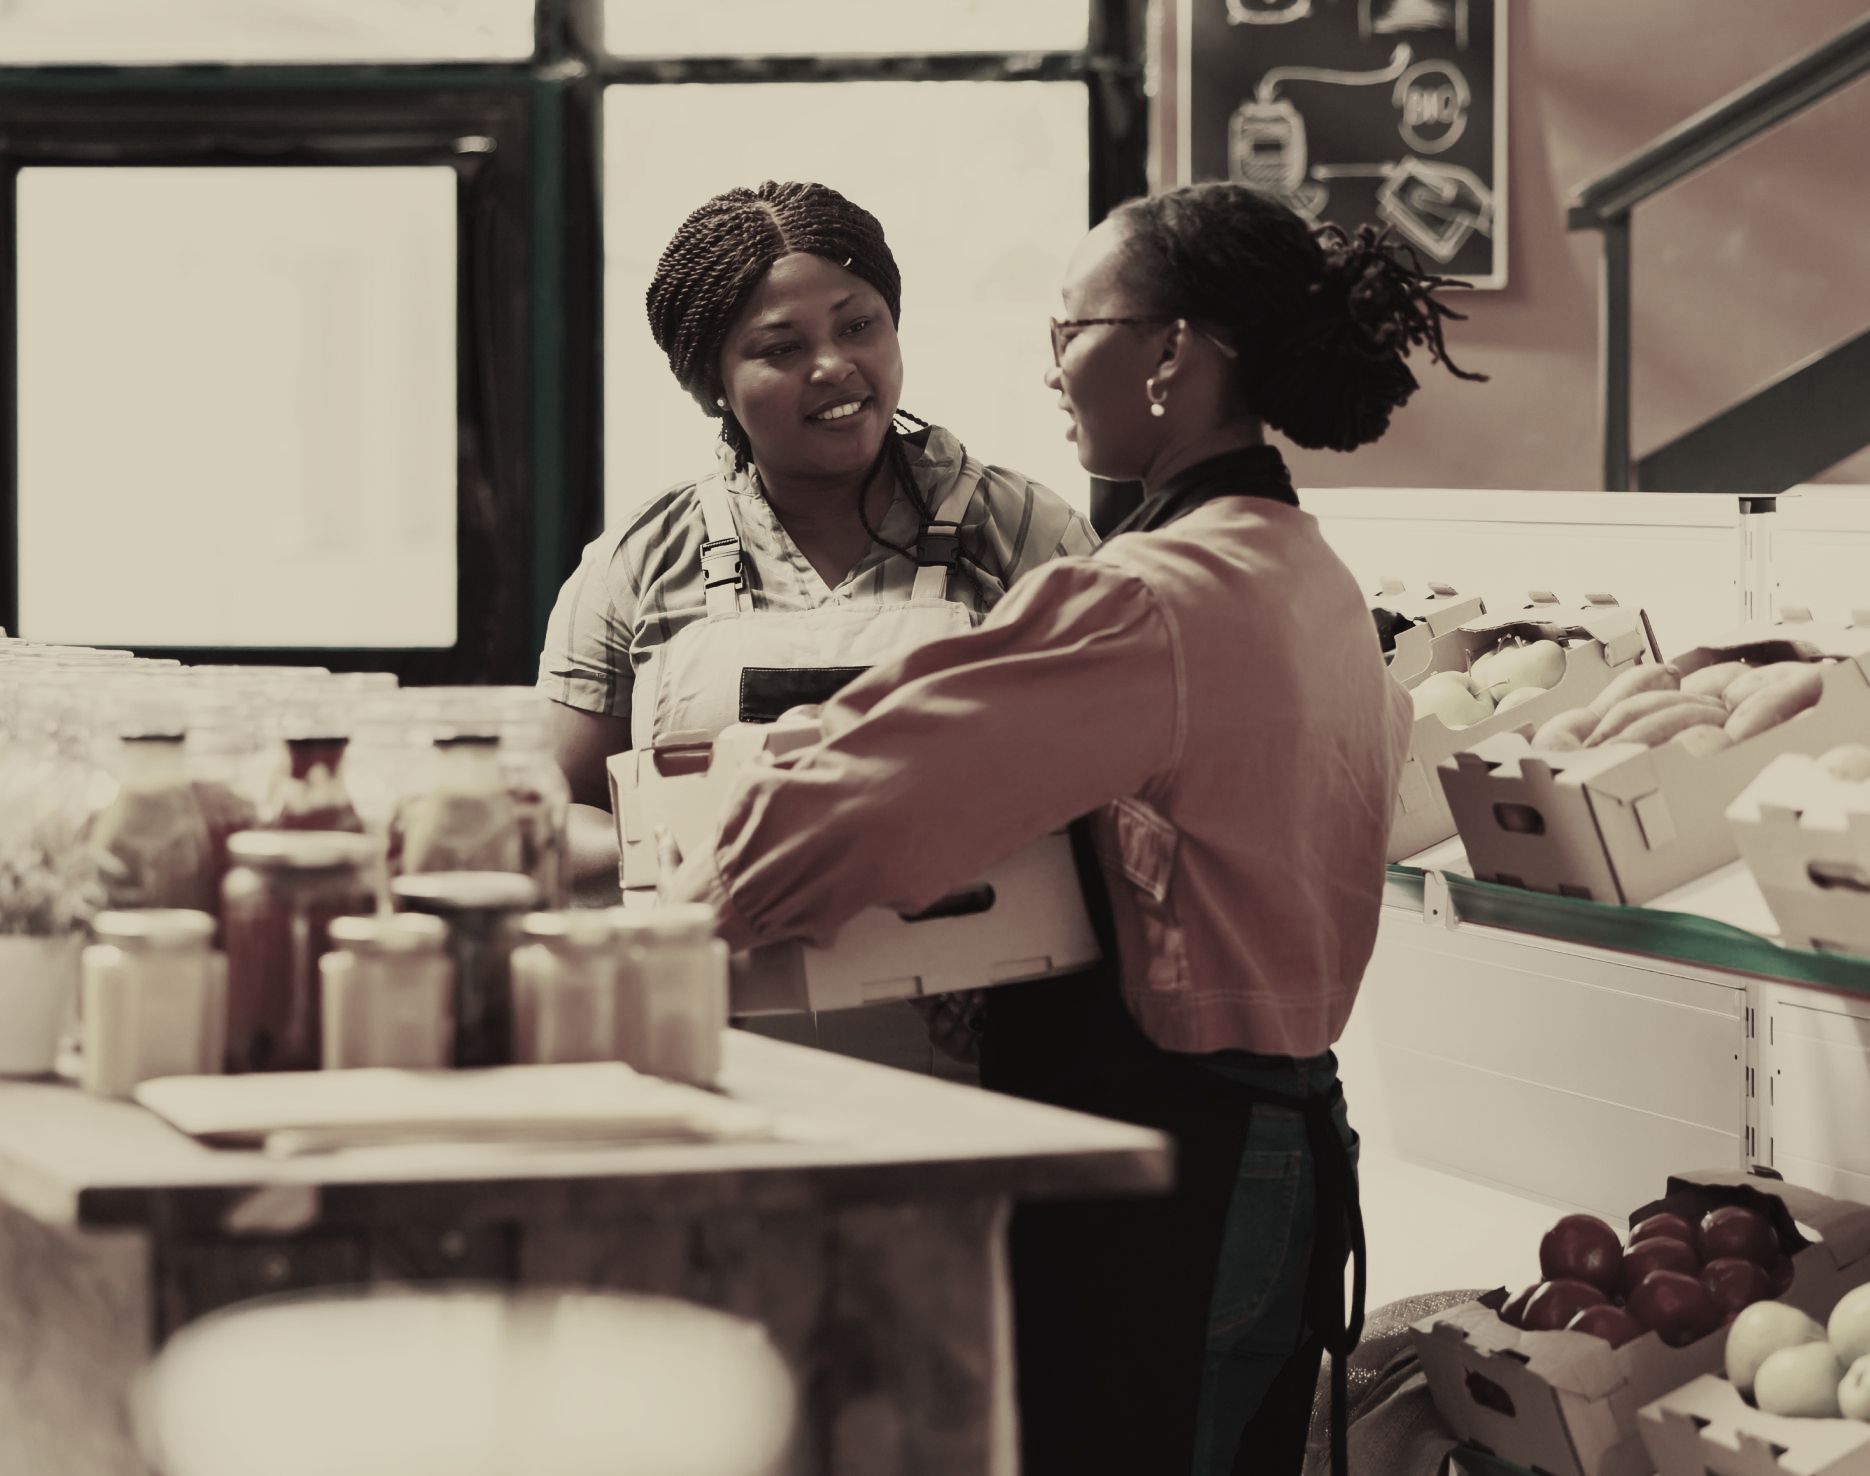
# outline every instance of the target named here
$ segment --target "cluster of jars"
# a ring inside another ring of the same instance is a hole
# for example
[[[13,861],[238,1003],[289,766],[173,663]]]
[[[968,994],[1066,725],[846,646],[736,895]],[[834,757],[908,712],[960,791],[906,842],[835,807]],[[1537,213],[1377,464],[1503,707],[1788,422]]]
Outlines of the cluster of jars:
[[[158,1075],[377,1067],[416,1069],[615,1060],[668,1079],[710,1086],[718,1075],[728,999],[728,958],[705,907],[541,911],[531,880],[509,872],[444,872],[403,876],[392,883],[394,910],[382,910],[371,876],[380,859],[369,837],[328,832],[248,832],[233,836],[221,926],[223,949],[214,949],[215,920],[192,908],[107,911],[94,920],[95,942],[82,954],[83,1085],[100,1095],[127,1096],[138,1082]]]
[[[85,953],[81,1008],[85,1081],[115,1095],[148,1076],[186,1070],[299,1070],[331,1065],[451,1066],[513,1061],[618,1059],[685,1080],[711,1080],[720,1041],[692,1022],[725,1015],[725,961],[694,914],[566,914],[568,790],[547,746],[545,703],[532,688],[398,688],[394,675],[291,667],[190,667],[113,652],[0,639],[0,800],[0,846],[24,840],[50,878],[94,867],[93,946]],[[671,1003],[694,979],[694,1015]]]

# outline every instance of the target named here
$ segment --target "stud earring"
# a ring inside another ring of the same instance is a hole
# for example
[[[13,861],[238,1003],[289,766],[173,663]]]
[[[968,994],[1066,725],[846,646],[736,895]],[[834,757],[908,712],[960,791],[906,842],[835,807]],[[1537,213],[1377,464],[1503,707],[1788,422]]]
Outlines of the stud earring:
[[[1146,393],[1149,403],[1149,412],[1151,416],[1160,418],[1166,414],[1167,391],[1160,388],[1156,379],[1152,377],[1146,383]]]
[[[717,408],[724,410],[727,408],[727,402],[724,397],[717,397],[715,401]]]

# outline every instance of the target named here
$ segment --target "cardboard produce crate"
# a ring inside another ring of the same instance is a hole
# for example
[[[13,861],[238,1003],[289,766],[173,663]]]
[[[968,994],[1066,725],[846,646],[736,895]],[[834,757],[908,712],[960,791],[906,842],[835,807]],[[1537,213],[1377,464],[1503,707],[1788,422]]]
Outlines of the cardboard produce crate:
[[[1870,783],[1838,779],[1825,772],[1811,755],[1785,754],[1772,761],[1726,811],[1740,851],[1773,914],[1784,942],[1796,946],[1870,956]],[[1869,730],[1857,741],[1870,741]]]
[[[829,948],[791,941],[761,946],[735,957],[730,1008],[738,1015],[834,1010],[1053,976],[1085,969],[1102,957],[1083,899],[1067,833],[1059,832],[1040,838],[918,914],[875,906],[852,917]],[[624,871],[626,904],[647,906],[655,880],[655,827],[668,827],[685,856],[713,847],[720,811],[735,776],[744,765],[770,761],[816,740],[816,723],[793,721],[766,725],[734,725],[712,741],[701,738],[667,745],[658,753],[614,755],[608,763]]]
[[[1640,1476],[1652,1469],[1638,1418],[1655,1399],[1723,1366],[1724,1329],[1683,1348],[1670,1348],[1651,1332],[1615,1350],[1603,1340],[1582,1333],[1521,1331],[1500,1320],[1496,1311],[1509,1297],[1504,1287],[1475,1302],[1426,1318],[1410,1331],[1437,1409],[1458,1439],[1513,1463],[1554,1476]],[[1671,1177],[1664,1198],[1631,1212],[1629,1225],[1667,1209],[1694,1219],[1719,1204],[1748,1203],[1768,1213],[1793,1256],[1794,1280],[1782,1299],[1821,1317],[1845,1291],[1870,1279],[1870,1208],[1763,1177],[1718,1171]]]
[[[1726,810],[1770,761],[1785,753],[1817,754],[1870,733],[1870,628],[1792,621],[1747,628],[1719,644],[1694,648],[1672,660],[1683,675],[1720,661],[1839,658],[1826,669],[1818,705],[1730,748],[1699,756],[1671,743],[1652,748],[1615,742],[1571,753],[1535,753],[1519,733],[1493,734],[1442,761],[1439,776],[1475,877],[1550,893],[1631,905],[1643,904],[1738,858],[1738,844]]]
[[[1847,1419],[1792,1418],[1767,1414],[1747,1403],[1724,1375],[1706,1374],[1644,1407],[1638,1416],[1642,1438],[1658,1476],[1870,1476],[1870,1423]]]
[[[1437,766],[1457,752],[1493,734],[1530,730],[1560,712],[1589,703],[1620,671],[1642,659],[1644,644],[1640,613],[1621,609],[1609,595],[1593,595],[1581,609],[1568,609],[1552,594],[1537,591],[1522,610],[1474,619],[1432,641],[1428,665],[1405,678],[1393,662],[1392,674],[1411,689],[1436,670],[1468,671],[1473,661],[1511,636],[1530,642],[1549,638],[1566,644],[1566,669],[1557,685],[1507,713],[1493,715],[1466,728],[1452,729],[1435,716],[1420,717],[1413,726],[1410,753],[1401,776],[1386,859],[1398,862],[1456,834],[1456,822],[1437,776]]]
[[[1430,652],[1434,639],[1449,634],[1465,622],[1485,614],[1485,603],[1479,596],[1459,594],[1452,585],[1432,581],[1413,591],[1398,578],[1384,577],[1375,591],[1365,593],[1370,608],[1383,608],[1414,620],[1417,624],[1397,634],[1389,660],[1390,671],[1407,686],[1431,669]]]

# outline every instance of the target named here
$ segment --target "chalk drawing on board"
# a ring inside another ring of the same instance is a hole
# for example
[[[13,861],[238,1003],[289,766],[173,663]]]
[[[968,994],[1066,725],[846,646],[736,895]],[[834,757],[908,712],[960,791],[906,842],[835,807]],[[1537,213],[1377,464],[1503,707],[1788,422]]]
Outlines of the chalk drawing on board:
[[[1477,233],[1492,237],[1495,197],[1484,181],[1466,168],[1413,157],[1406,158],[1389,170],[1377,196],[1377,215],[1408,241],[1444,266],[1452,261],[1469,238]]]
[[[1389,64],[1380,70],[1361,73],[1302,66],[1272,68],[1261,78],[1253,98],[1235,109],[1229,120],[1229,177],[1275,197],[1314,223],[1321,217],[1328,190],[1309,175],[1309,151],[1304,116],[1293,102],[1278,95],[1281,86],[1304,81],[1344,87],[1395,83],[1408,70],[1413,53],[1405,43],[1396,47]]]
[[[1226,0],[1226,13],[1229,24],[1285,24],[1305,19],[1312,14],[1312,0]]]
[[[1464,73],[1454,62],[1431,59],[1414,64],[1397,81],[1391,99],[1399,114],[1398,128],[1404,142],[1419,155],[1432,155],[1449,149],[1466,131],[1473,94]]]
[[[1457,46],[1462,50],[1468,47],[1470,0],[1359,0],[1359,26],[1362,39],[1411,31],[1442,30],[1455,32]]]

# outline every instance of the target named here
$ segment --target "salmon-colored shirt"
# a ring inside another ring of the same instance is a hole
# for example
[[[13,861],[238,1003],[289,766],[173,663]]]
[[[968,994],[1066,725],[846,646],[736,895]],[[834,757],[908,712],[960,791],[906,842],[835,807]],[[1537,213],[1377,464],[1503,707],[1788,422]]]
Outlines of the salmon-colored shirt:
[[[1138,1024],[1159,1047],[1192,1053],[1229,1049],[1304,1057],[1324,1052],[1343,1030],[1375,941],[1389,824],[1413,715],[1407,694],[1388,677],[1361,592],[1306,512],[1265,498],[1220,496],[1158,531],[1119,535],[1092,557],[1058,560],[1025,578],[976,630],[928,645],[856,681],[823,709],[824,743],[746,777],[729,802],[715,855],[688,859],[674,886],[679,895],[716,906],[722,934],[735,947],[792,936],[827,942],[850,915],[873,904],[922,907],[1040,835],[1094,809],[1098,852],[1111,889],[1125,998]]]

